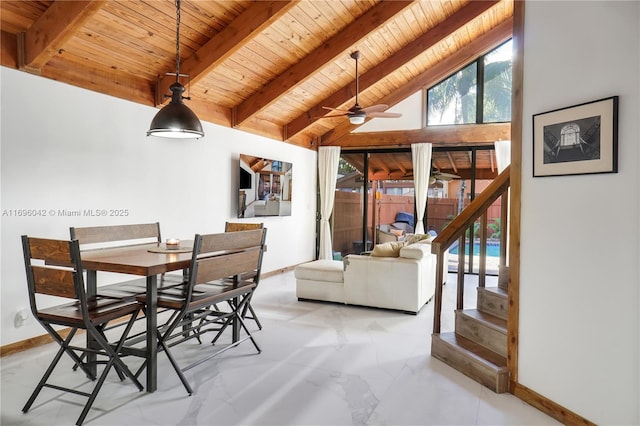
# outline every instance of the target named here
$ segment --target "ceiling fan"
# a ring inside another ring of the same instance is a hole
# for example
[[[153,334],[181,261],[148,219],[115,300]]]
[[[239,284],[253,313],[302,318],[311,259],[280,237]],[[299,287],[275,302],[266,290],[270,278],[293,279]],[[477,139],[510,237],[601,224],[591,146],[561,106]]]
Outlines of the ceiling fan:
[[[442,172],[438,169],[437,168],[433,168],[430,175],[429,183],[432,184],[436,182],[437,181],[449,181],[453,179],[460,179],[461,177],[457,175],[449,173]]]
[[[356,87],[355,104],[347,110],[340,109],[329,107],[322,107],[332,111],[340,112],[341,114],[325,116],[318,118],[331,118],[343,116],[347,116],[351,124],[363,124],[366,117],[375,118],[394,118],[401,117],[401,113],[391,113],[383,112],[390,107],[384,104],[379,104],[364,108],[360,106],[358,101],[359,89],[358,62],[360,55],[360,51],[353,51],[350,55],[356,62]]]

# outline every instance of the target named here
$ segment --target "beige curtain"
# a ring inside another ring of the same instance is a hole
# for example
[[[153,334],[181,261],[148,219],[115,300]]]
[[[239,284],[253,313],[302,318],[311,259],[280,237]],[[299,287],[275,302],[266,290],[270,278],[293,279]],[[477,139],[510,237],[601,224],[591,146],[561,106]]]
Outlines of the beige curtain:
[[[320,211],[321,215],[320,224],[320,232],[319,259],[333,259],[332,242],[332,235],[329,220],[333,210],[338,167],[340,155],[340,147],[335,146],[319,147],[318,154],[319,184],[320,196]]]
[[[425,232],[422,220],[424,216],[428,194],[429,181],[430,177],[431,167],[432,147],[432,143],[420,143],[411,145],[412,153],[412,159],[414,174],[414,182],[416,205],[415,232],[417,234],[424,234]]]

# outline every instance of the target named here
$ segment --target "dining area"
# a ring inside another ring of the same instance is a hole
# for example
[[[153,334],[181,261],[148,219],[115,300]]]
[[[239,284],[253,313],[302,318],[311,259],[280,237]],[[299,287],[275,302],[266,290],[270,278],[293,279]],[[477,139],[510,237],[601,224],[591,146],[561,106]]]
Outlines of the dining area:
[[[157,391],[159,377],[176,374],[187,395],[192,395],[195,389],[184,373],[248,340],[255,355],[262,351],[252,332],[263,328],[250,302],[260,280],[267,230],[262,223],[226,223],[224,233],[195,234],[191,239],[162,239],[159,222],[149,223],[70,227],[68,240],[22,235],[22,244],[31,312],[59,348],[42,377],[22,409],[27,414],[41,405],[38,396],[45,387],[86,397],[75,425],[83,424],[108,375],[117,374],[123,386],[133,394],[143,391],[150,395]],[[72,362],[72,368],[80,384],[62,386],[56,383],[56,376],[62,358]],[[194,350],[187,366],[172,354],[173,348],[188,344]],[[103,284],[101,279],[104,273],[116,274],[127,279]],[[158,368],[160,356],[166,356],[173,371]],[[88,378],[93,388],[87,392],[82,385]],[[57,400],[45,400],[44,404],[59,404]],[[63,302],[52,303],[52,297]]]

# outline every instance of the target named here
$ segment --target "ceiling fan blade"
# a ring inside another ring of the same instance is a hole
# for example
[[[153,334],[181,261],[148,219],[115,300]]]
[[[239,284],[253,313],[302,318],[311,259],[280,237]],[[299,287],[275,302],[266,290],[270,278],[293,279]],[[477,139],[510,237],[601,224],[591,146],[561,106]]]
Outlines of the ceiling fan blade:
[[[448,181],[454,179],[460,179],[460,176],[454,174],[446,173],[442,173],[438,172],[433,175],[439,180],[444,180]]]
[[[389,108],[389,106],[384,104],[379,104],[371,106],[367,107],[361,109],[368,114],[374,112],[380,112],[384,111]]]
[[[396,113],[378,112],[374,112],[372,113],[368,113],[367,116],[373,118],[395,118],[400,117],[403,115],[400,113]]]

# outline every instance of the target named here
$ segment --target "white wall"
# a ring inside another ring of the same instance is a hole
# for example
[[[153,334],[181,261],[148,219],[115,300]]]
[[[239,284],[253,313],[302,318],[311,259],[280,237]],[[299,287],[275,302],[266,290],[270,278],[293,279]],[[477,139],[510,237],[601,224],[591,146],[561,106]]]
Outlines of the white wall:
[[[575,1],[563,2],[527,1],[525,15],[524,98],[520,300],[519,383],[597,424],[639,425],[639,346],[640,182],[640,104],[640,2]],[[619,95],[619,173],[612,174],[532,178],[532,114]]]
[[[423,96],[423,91],[419,91],[385,111],[387,112],[401,113],[402,117],[390,118],[380,118],[372,119],[356,129],[353,133],[364,132],[386,131],[399,130],[407,130],[420,129],[423,125],[424,103]]]
[[[204,122],[205,137],[199,140],[169,140],[145,136],[156,109],[128,102],[6,68],[0,68],[1,90],[1,261],[1,345],[43,334],[43,329],[31,319],[21,328],[14,328],[13,320],[17,310],[28,306],[24,267],[21,253],[20,234],[57,238],[69,238],[69,226],[136,223],[160,221],[163,237],[192,238],[195,233],[222,232],[226,220],[236,220],[239,153],[278,159],[293,163],[292,216],[260,218],[268,229],[267,241],[268,249],[262,264],[265,272],[312,260],[315,254],[316,175],[317,152]],[[127,210],[124,216],[89,217],[83,213],[88,210]],[[16,216],[19,209],[39,209],[47,216]],[[83,211],[80,217],[69,217],[59,214],[60,210]]]

